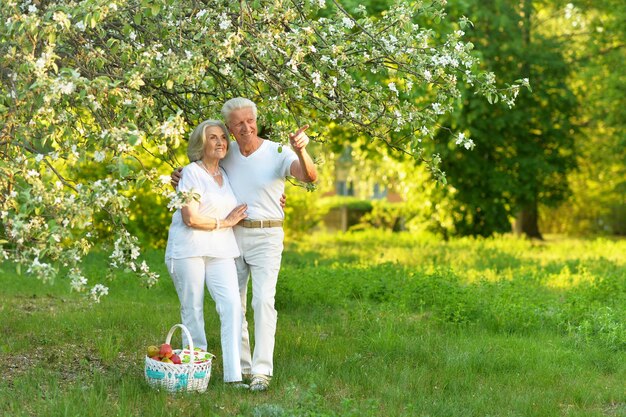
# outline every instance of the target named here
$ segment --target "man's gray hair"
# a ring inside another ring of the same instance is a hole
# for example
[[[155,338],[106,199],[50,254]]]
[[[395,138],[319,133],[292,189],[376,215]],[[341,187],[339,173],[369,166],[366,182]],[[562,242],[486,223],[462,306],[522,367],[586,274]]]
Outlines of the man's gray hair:
[[[191,133],[188,145],[187,154],[190,162],[201,160],[204,154],[204,147],[206,143],[206,127],[216,126],[221,128],[226,136],[227,140],[227,148],[228,150],[229,132],[224,123],[218,120],[213,120],[209,119],[202,122]]]
[[[229,123],[229,118],[232,111],[245,108],[251,108],[253,112],[254,117],[257,118],[257,109],[256,104],[252,101],[246,98],[241,97],[237,97],[229,100],[225,102],[221,110],[222,117],[227,124]]]

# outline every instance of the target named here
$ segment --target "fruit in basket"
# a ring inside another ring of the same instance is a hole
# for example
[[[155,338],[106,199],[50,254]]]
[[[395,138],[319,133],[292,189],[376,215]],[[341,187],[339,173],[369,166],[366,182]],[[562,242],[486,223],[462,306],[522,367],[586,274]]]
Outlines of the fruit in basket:
[[[161,362],[166,363],[173,363],[173,361],[169,358],[163,358],[161,361]]]
[[[158,355],[153,355],[155,356],[151,356],[150,358],[156,361],[161,361],[161,357]]]
[[[159,347],[152,345],[147,348],[147,356],[153,358],[154,356],[158,356],[160,351]]]
[[[167,358],[169,359],[174,354],[172,348],[170,344],[165,343],[163,344],[162,344],[160,348],[159,354],[163,359]]]
[[[174,364],[181,364],[182,362],[182,361],[179,355],[175,354],[173,354],[170,359]]]

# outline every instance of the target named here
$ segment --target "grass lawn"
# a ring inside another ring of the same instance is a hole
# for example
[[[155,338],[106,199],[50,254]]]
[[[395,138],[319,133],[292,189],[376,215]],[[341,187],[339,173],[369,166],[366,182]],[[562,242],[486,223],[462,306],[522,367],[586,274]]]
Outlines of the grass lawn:
[[[148,252],[149,264],[163,276],[156,288],[144,289],[136,279],[122,272],[107,282],[111,294],[93,305],[80,294],[71,293],[62,277],[53,286],[19,274],[6,261],[0,268],[0,370],[0,416],[8,416],[388,416],[626,416],[626,240],[573,240],[552,238],[540,244],[504,236],[493,239],[460,239],[444,242],[428,236],[371,232],[339,235],[314,235],[290,240],[284,256],[277,296],[279,316],[275,356],[275,377],[267,393],[251,393],[223,386],[218,321],[212,300],[206,299],[205,311],[210,350],[217,355],[207,393],[173,395],[152,390],[143,380],[143,357],[147,345],[162,343],[170,327],[179,321],[178,300],[162,261],[163,251]],[[89,258],[88,276],[106,279],[106,255]],[[179,348],[178,335],[172,344]]]

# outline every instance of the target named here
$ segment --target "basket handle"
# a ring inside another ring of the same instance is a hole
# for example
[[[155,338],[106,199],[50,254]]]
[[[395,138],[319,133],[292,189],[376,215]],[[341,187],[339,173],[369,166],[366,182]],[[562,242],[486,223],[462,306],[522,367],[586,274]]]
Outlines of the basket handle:
[[[169,331],[167,335],[165,343],[170,344],[172,336],[178,326],[185,334],[189,343],[189,347],[191,352],[195,351],[194,350],[194,346],[192,338],[190,333],[186,326],[182,324],[175,324]],[[184,346],[181,346],[181,349],[184,349]]]

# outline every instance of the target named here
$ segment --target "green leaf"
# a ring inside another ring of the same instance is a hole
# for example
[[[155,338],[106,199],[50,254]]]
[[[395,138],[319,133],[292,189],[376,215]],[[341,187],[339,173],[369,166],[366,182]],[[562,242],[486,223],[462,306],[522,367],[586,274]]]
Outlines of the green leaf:
[[[130,174],[131,170],[129,166],[124,162],[123,158],[119,157],[118,159],[117,166],[117,170],[120,177],[123,178],[127,177]]]

